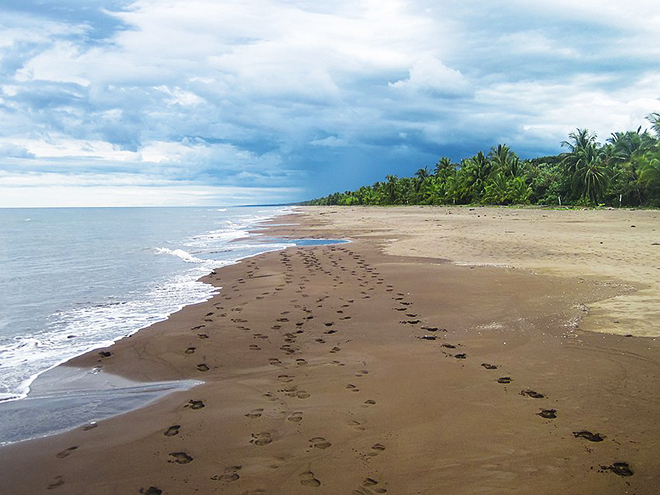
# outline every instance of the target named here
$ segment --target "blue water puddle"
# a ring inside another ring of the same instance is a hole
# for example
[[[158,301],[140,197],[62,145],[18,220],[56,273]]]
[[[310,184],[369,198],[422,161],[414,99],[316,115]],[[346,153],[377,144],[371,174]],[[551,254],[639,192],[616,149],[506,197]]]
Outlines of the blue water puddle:
[[[259,242],[275,243],[293,246],[307,247],[308,246],[315,246],[332,245],[349,243],[352,241],[340,239],[290,239],[271,237],[273,238],[259,238]]]
[[[153,382],[137,382],[100,371],[62,366],[58,366],[39,376],[33,383],[29,395],[23,399],[0,402],[0,446],[61,433],[85,425],[92,428],[97,421],[140,408],[172,392],[187,390],[204,382],[192,380]]]
[[[291,241],[297,246],[310,246],[329,245],[349,243],[350,241],[346,240],[332,239],[295,239]]]

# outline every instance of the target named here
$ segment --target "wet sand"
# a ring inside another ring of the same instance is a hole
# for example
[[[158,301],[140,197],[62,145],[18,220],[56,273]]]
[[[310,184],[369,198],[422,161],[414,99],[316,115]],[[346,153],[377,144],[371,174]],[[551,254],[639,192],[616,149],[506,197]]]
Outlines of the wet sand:
[[[482,214],[505,216],[518,211],[491,209],[303,209],[304,214],[278,219],[273,234],[293,237],[349,237],[355,241],[344,245],[293,248],[265,254],[219,270],[206,279],[224,289],[209,302],[189,307],[117,344],[70,361],[69,366],[98,367],[137,381],[197,379],[206,383],[185,392],[176,392],[142,409],[59,435],[1,448],[2,486],[9,494],[656,494],[659,481],[660,409],[656,386],[660,377],[660,346],[655,338],[584,331],[592,319],[620,318],[607,313],[608,301],[644,295],[651,303],[658,293],[623,265],[618,279],[605,268],[579,263],[563,271],[559,268],[529,265],[534,252],[552,249],[535,235],[538,222],[551,217],[559,233],[552,243],[553,258],[562,267],[560,247],[564,241],[566,259],[572,260],[570,242],[561,239],[599,226],[591,212],[522,212],[516,242],[526,245],[526,250],[507,249],[508,243],[482,234],[490,244],[466,239],[478,233]],[[650,216],[656,212],[630,212],[642,236],[656,225]],[[573,232],[561,227],[562,218],[554,215],[576,213],[584,220]],[[428,226],[449,215],[457,236]],[[605,243],[616,237],[615,224],[599,233]],[[484,265],[503,259],[518,269]],[[625,254],[625,244],[613,248]]]

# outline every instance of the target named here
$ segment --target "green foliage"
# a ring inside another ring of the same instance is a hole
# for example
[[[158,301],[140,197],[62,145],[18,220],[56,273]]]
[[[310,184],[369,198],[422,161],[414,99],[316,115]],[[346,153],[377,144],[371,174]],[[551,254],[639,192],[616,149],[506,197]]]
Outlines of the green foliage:
[[[568,150],[558,155],[522,160],[505,144],[494,145],[486,155],[481,151],[457,164],[447,157],[442,157],[432,170],[426,166],[417,170],[413,177],[386,176],[385,181],[361,187],[356,191],[332,194],[303,204],[324,205],[388,205],[421,204],[435,205],[476,204],[510,205],[517,204],[558,204],[569,205],[593,206],[603,204],[610,206],[660,206],[660,113],[653,113],[647,117],[651,125],[651,132],[641,130],[612,133],[604,145],[598,142],[596,134],[586,129],[575,129],[561,145]]]

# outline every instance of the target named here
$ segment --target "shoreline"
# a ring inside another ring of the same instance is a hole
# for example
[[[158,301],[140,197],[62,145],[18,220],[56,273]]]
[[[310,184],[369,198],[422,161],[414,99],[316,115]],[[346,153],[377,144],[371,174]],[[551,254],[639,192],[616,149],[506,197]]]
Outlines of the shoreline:
[[[61,434],[84,425],[90,421],[94,422],[127,413],[146,406],[168,394],[194,387],[196,382],[189,380],[149,381],[132,381],[123,377],[120,369],[116,374],[102,372],[103,361],[96,356],[110,352],[115,344],[157,324],[167,321],[172,315],[188,307],[206,303],[219,293],[221,287],[209,281],[216,270],[240,263],[253,257],[253,255],[236,259],[231,263],[217,268],[196,280],[214,287],[214,292],[204,300],[183,306],[161,320],[136,330],[130,334],[118,337],[110,343],[96,345],[45,370],[30,378],[27,392],[22,396],[0,400],[0,417],[4,423],[0,431],[0,448],[17,443]],[[261,222],[247,232],[249,236],[232,239],[233,243],[251,241],[257,244],[281,241],[303,241],[290,246],[306,246],[339,244],[349,241],[329,239],[310,239],[287,239],[275,237],[259,238],[270,229],[265,223],[278,227],[296,224],[278,224],[277,220],[284,216],[293,216],[296,212],[289,212]],[[16,426],[31,421],[40,425],[45,422],[43,408],[50,409],[57,408],[60,422],[51,428],[45,425],[38,428],[25,428],[26,433],[18,435],[14,430]],[[97,358],[96,366],[80,367],[76,364],[78,359],[88,355]],[[95,407],[85,407],[84,398],[90,401],[94,400]],[[283,249],[271,249],[258,254],[279,251]],[[143,400],[135,400],[138,394],[142,396]],[[64,416],[72,416],[79,419],[64,418]],[[113,404],[107,403],[112,398]]]
[[[190,391],[173,393],[144,408],[99,422],[98,427],[2,447],[0,453],[13,493],[33,493],[50,488],[60,493],[183,493],[313,493],[435,493],[441,489],[456,493],[554,493],[564,490],[573,493],[651,493],[658,480],[652,454],[660,442],[655,426],[660,415],[649,398],[659,374],[656,340],[585,332],[580,327],[592,317],[576,304],[593,306],[621,294],[623,287],[577,277],[528,273],[519,269],[456,265],[426,255],[418,233],[414,256],[391,253],[401,247],[369,211],[367,221],[343,215],[341,222],[327,219],[333,208],[303,209],[300,225],[273,226],[267,231],[274,236],[354,238],[352,244],[294,248],[258,255],[204,277],[226,289],[206,302],[190,306],[112,346],[107,358],[91,352],[69,363],[76,366],[97,366],[140,381],[200,378],[206,382]],[[42,471],[26,481],[24,473],[38,462]],[[580,431],[603,435],[603,442],[590,442]],[[627,463],[635,476],[622,476],[619,463]],[[557,417],[538,416],[553,409]]]

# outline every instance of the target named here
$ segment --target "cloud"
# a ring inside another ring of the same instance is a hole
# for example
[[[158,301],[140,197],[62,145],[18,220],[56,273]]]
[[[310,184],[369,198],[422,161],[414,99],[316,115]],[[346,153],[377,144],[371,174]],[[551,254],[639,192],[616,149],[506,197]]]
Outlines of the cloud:
[[[404,80],[400,80],[390,84],[392,88],[414,91],[427,91],[442,96],[466,95],[470,89],[469,84],[460,71],[445,66],[441,61],[434,58],[428,57],[416,61],[409,71],[409,77]]]
[[[379,180],[387,173],[408,174],[446,154],[456,159],[505,141],[527,156],[556,152],[566,133],[579,126],[596,130],[604,138],[612,131],[638,127],[648,113],[659,110],[660,44],[654,41],[660,25],[654,1],[636,0],[627,3],[512,0],[506,3],[381,0],[313,2],[306,0],[136,0],[91,0],[83,6],[74,0],[0,1],[0,171],[29,174],[51,172],[75,178],[89,174],[128,174],[135,177],[160,177],[173,183],[230,187],[282,188],[294,201]]]

